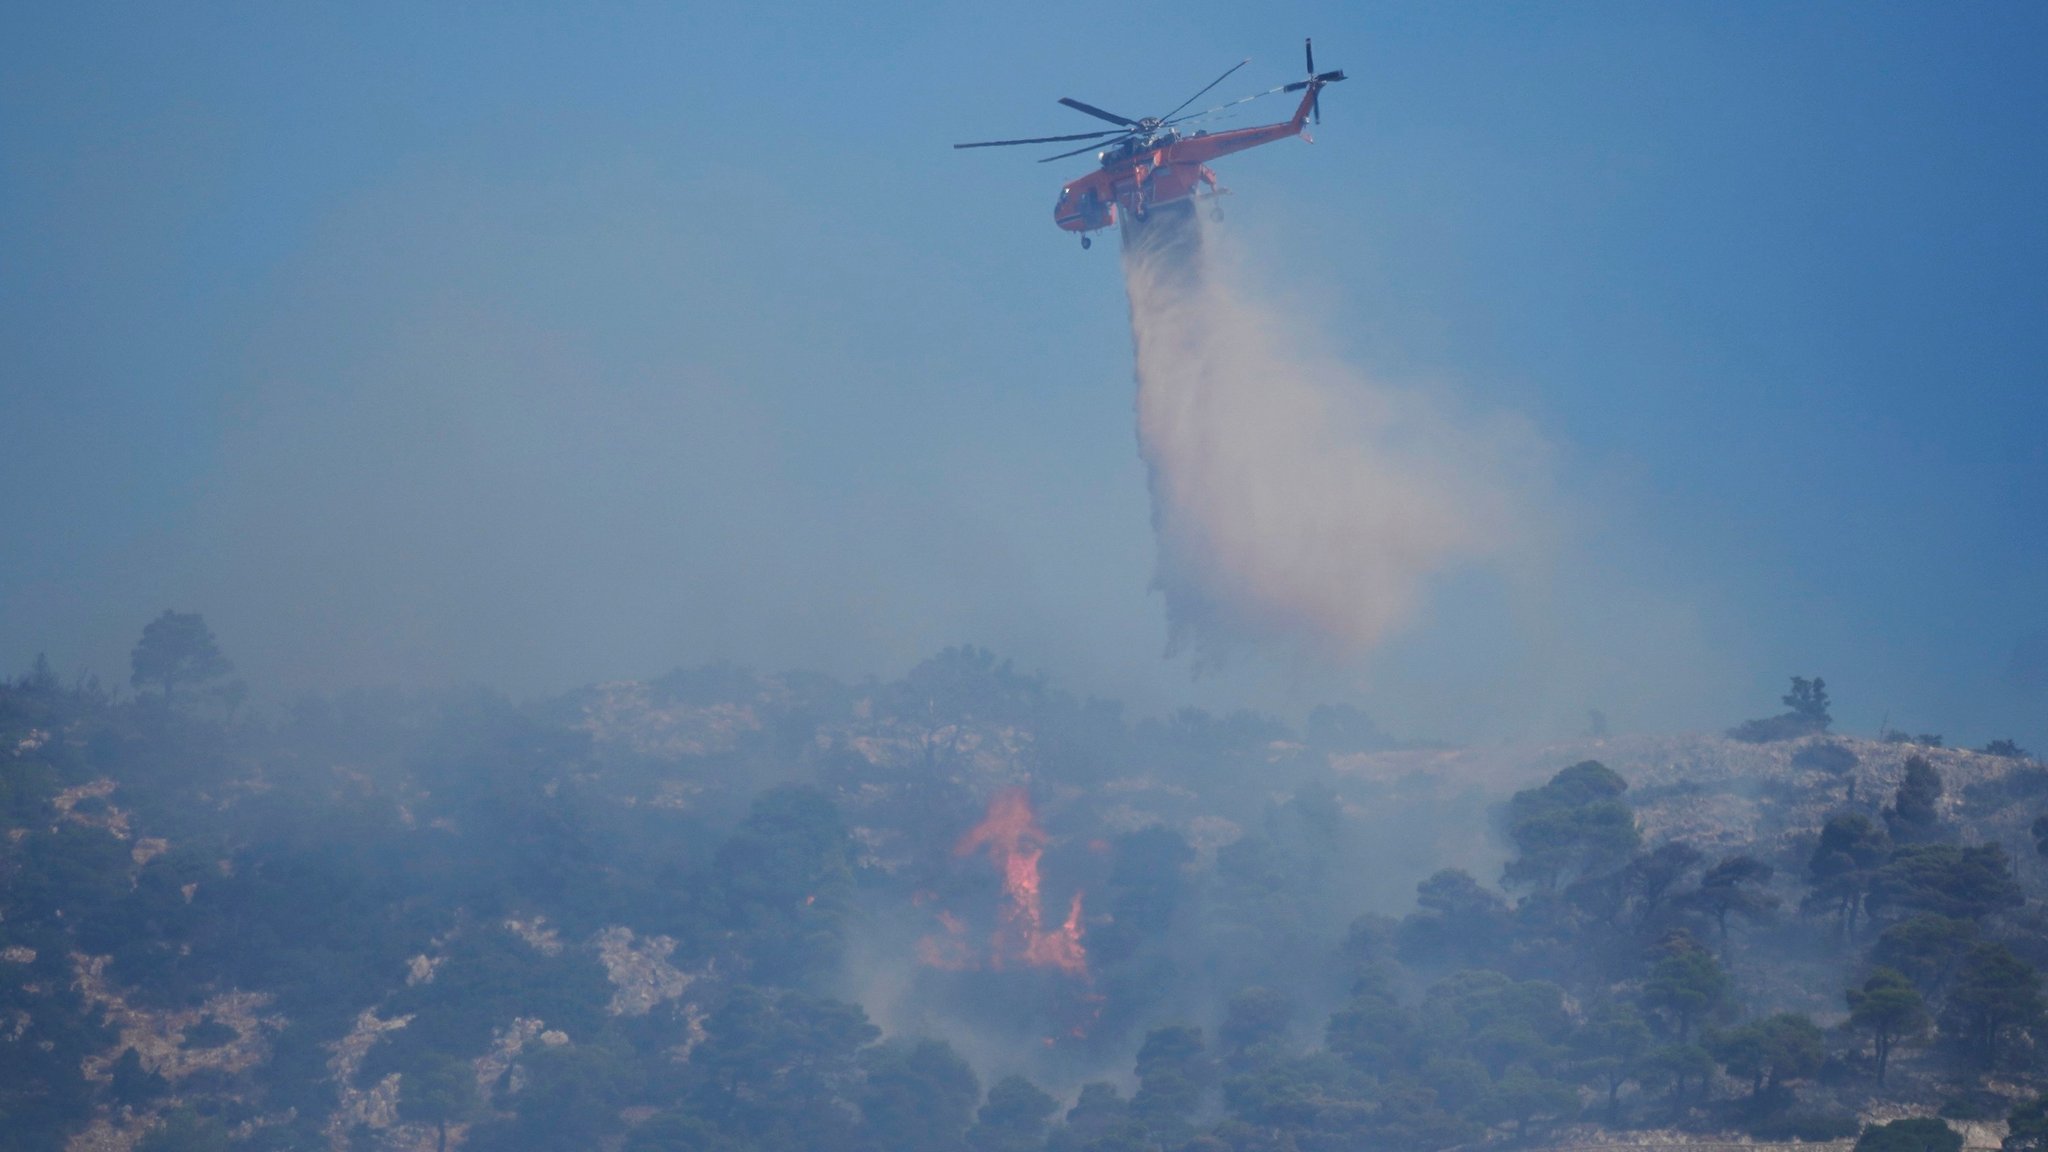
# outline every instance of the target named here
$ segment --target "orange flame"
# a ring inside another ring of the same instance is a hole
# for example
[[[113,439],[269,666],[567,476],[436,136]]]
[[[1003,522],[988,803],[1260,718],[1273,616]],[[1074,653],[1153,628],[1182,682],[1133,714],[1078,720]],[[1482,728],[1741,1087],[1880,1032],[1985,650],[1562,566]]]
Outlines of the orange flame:
[[[1077,975],[1087,975],[1086,953],[1082,943],[1082,893],[1074,893],[1066,920],[1056,929],[1046,929],[1042,916],[1039,867],[1046,835],[1038,825],[1026,792],[1020,787],[996,795],[983,822],[966,834],[955,847],[955,855],[964,856],[984,848],[1002,873],[1009,905],[1003,912],[1003,926],[993,939],[992,965],[1001,967],[1007,955],[1031,966],[1056,968]]]

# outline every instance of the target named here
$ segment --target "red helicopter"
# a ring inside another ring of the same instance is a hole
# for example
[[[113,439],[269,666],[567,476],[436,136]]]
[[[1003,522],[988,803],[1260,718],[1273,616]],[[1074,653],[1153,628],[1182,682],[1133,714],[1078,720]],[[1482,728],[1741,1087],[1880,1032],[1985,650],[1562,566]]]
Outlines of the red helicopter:
[[[1240,62],[1163,116],[1134,120],[1070,98],[1061,98],[1060,104],[1120,126],[1110,131],[957,144],[956,149],[977,148],[1086,140],[1099,142],[1040,160],[1047,163],[1099,148],[1100,169],[1066,184],[1055,207],[1055,222],[1064,230],[1081,233],[1082,248],[1091,247],[1090,233],[1117,225],[1120,207],[1129,218],[1142,223],[1155,206],[1196,196],[1222,193],[1206,161],[1273,141],[1304,134],[1310,118],[1320,124],[1319,91],[1323,86],[1346,79],[1342,69],[1316,73],[1311,42],[1305,42],[1307,78],[1183,116],[1181,111],[1250,61]],[[1198,129],[1186,134],[1179,127],[1267,95],[1304,91],[1301,104],[1289,121],[1212,133]]]

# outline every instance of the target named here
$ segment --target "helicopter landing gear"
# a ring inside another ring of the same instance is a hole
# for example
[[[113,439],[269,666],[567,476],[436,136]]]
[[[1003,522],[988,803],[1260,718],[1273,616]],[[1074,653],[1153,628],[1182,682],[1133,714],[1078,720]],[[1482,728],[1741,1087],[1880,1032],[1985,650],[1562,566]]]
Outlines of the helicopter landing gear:
[[[1085,235],[1081,237],[1081,247],[1085,250],[1092,247],[1092,238]]]

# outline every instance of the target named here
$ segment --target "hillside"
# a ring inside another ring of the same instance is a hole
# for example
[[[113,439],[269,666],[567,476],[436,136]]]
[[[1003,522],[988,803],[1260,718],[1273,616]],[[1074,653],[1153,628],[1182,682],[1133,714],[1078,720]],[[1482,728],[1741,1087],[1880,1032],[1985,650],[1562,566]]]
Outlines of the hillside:
[[[35,673],[0,688],[0,1148],[947,1149],[1311,1149],[1847,1138],[1865,1121],[1944,1111],[1982,1144],[2035,1092],[2048,876],[2029,829],[2048,803],[2048,772],[2026,758],[1821,734],[1756,744],[1713,735],[1633,735],[1530,748],[1406,748],[1348,709],[1320,709],[1300,731],[1253,714],[1128,721],[1113,704],[1075,699],[974,649],[955,649],[886,684],[711,667],[519,704],[484,693],[344,696],[253,719],[216,694],[113,696]],[[1893,1006],[1886,1038],[1848,1010],[1851,987]]]

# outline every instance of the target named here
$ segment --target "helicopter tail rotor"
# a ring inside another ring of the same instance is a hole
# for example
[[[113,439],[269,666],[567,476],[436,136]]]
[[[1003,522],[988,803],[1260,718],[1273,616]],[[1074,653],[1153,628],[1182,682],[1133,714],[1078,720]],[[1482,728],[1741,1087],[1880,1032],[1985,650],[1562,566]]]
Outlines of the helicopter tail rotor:
[[[1306,73],[1311,77],[1315,76],[1315,71],[1311,38],[1305,38],[1305,49]],[[1320,115],[1319,90],[1312,97],[1312,116],[1315,124],[1320,125]]]
[[[1312,39],[1305,39],[1304,45],[1307,79],[1284,86],[1280,91],[1291,92],[1311,89],[1311,114],[1316,124],[1320,124],[1319,90],[1323,85],[1347,79],[1342,69],[1317,73],[1314,65]]]

